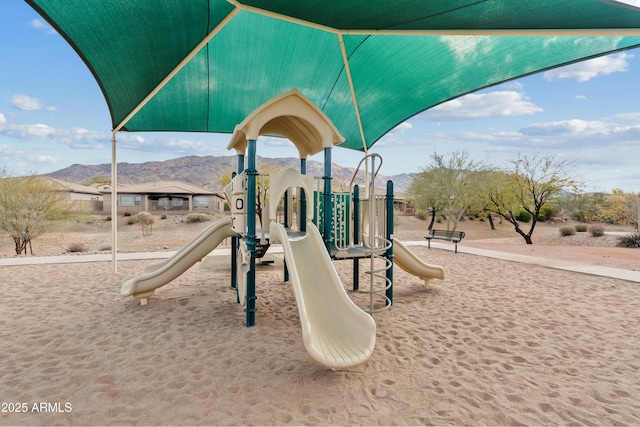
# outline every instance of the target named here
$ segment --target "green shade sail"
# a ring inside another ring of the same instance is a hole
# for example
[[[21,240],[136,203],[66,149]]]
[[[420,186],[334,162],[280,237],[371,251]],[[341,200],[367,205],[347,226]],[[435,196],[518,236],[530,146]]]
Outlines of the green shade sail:
[[[366,150],[397,124],[428,108],[473,91],[553,67],[640,46],[640,8],[609,0],[397,0],[241,0],[26,0],[65,37],[87,64],[101,87],[110,110],[113,129],[133,131],[182,131],[232,133],[235,125],[268,100],[295,87],[327,115],[346,139],[343,147]]]

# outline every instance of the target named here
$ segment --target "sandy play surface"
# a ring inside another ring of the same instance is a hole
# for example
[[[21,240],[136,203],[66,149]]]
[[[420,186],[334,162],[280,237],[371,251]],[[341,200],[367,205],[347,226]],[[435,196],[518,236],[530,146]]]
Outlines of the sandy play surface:
[[[447,268],[447,278],[425,287],[419,279],[395,269],[395,303],[392,309],[374,315],[378,328],[376,349],[368,362],[348,371],[331,371],[314,362],[303,348],[296,305],[290,285],[283,282],[279,264],[258,271],[257,326],[245,328],[243,311],[229,286],[229,271],[226,259],[208,259],[159,291],[147,306],[139,306],[136,299],[119,297],[119,286],[127,279],[142,272],[148,261],[122,261],[115,277],[109,263],[67,264],[2,267],[0,310],[0,425],[262,425],[266,424],[413,425],[640,425],[640,309],[640,285],[633,283],[435,249],[414,248],[424,260]],[[347,289],[351,286],[350,262],[336,263]]]

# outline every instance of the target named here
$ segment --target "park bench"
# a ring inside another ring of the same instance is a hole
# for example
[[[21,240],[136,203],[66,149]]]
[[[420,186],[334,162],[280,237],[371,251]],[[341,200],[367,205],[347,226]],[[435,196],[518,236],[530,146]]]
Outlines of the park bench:
[[[457,231],[441,230],[431,229],[428,236],[425,236],[425,238],[428,242],[428,248],[430,248],[430,243],[431,239],[437,239],[449,241],[453,242],[455,245],[455,253],[457,253],[457,244],[464,238],[465,234],[463,231]]]

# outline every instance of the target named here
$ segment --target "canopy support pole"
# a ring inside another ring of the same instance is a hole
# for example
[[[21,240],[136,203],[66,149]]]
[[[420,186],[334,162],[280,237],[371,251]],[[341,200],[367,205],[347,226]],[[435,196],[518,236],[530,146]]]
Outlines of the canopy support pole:
[[[117,171],[116,148],[117,141],[116,140],[116,133],[115,129],[112,133],[112,149],[111,180],[111,214],[112,236],[112,258],[113,274],[117,273],[117,247],[118,243],[117,236],[117,207],[118,203],[117,184]]]
[[[341,33],[339,33],[338,36],[345,69],[350,89],[357,121],[362,141],[363,147],[365,154],[367,153],[368,149],[365,136],[357,99],[354,86],[344,43],[343,37]]]

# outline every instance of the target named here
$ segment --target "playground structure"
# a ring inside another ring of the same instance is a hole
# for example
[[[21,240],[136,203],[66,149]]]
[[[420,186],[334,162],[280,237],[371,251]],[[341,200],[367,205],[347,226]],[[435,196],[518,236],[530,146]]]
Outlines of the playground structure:
[[[245,307],[247,328],[256,324],[256,260],[262,257],[272,243],[282,243],[285,261],[285,280],[291,281],[298,308],[305,348],[314,360],[333,369],[349,368],[363,362],[372,354],[376,336],[376,324],[370,314],[391,307],[393,300],[393,273],[394,257],[402,268],[426,281],[432,278],[444,279],[444,268],[424,263],[401,243],[393,240],[393,184],[388,181],[385,196],[376,196],[375,178],[383,160],[377,155],[366,155],[360,163],[346,193],[333,193],[331,189],[331,149],[343,141],[343,137],[323,113],[295,89],[266,102],[236,127],[228,147],[237,151],[238,170],[225,190],[231,209],[231,218],[216,222],[167,260],[147,267],[141,276],[129,280],[121,287],[121,294],[140,298],[143,305],[156,288],[168,283],[205,256],[226,238],[231,236],[231,286],[237,290],[238,301]],[[288,138],[298,150],[300,157],[300,171],[289,169],[280,174],[270,174],[268,204],[266,193],[256,194],[257,180],[262,178],[256,168],[256,143],[259,136],[275,134]],[[353,289],[369,293],[369,306],[365,311],[351,300],[336,272],[333,260],[353,260]],[[324,174],[314,192],[314,178],[306,174],[306,158],[320,152],[324,153]],[[368,288],[360,289],[360,263],[363,259],[368,261],[368,268],[364,273],[369,280]],[[354,183],[364,165],[365,196],[360,199],[360,187]],[[256,227],[256,197],[262,197],[261,230]],[[280,212],[283,217],[282,223],[275,221]]]

